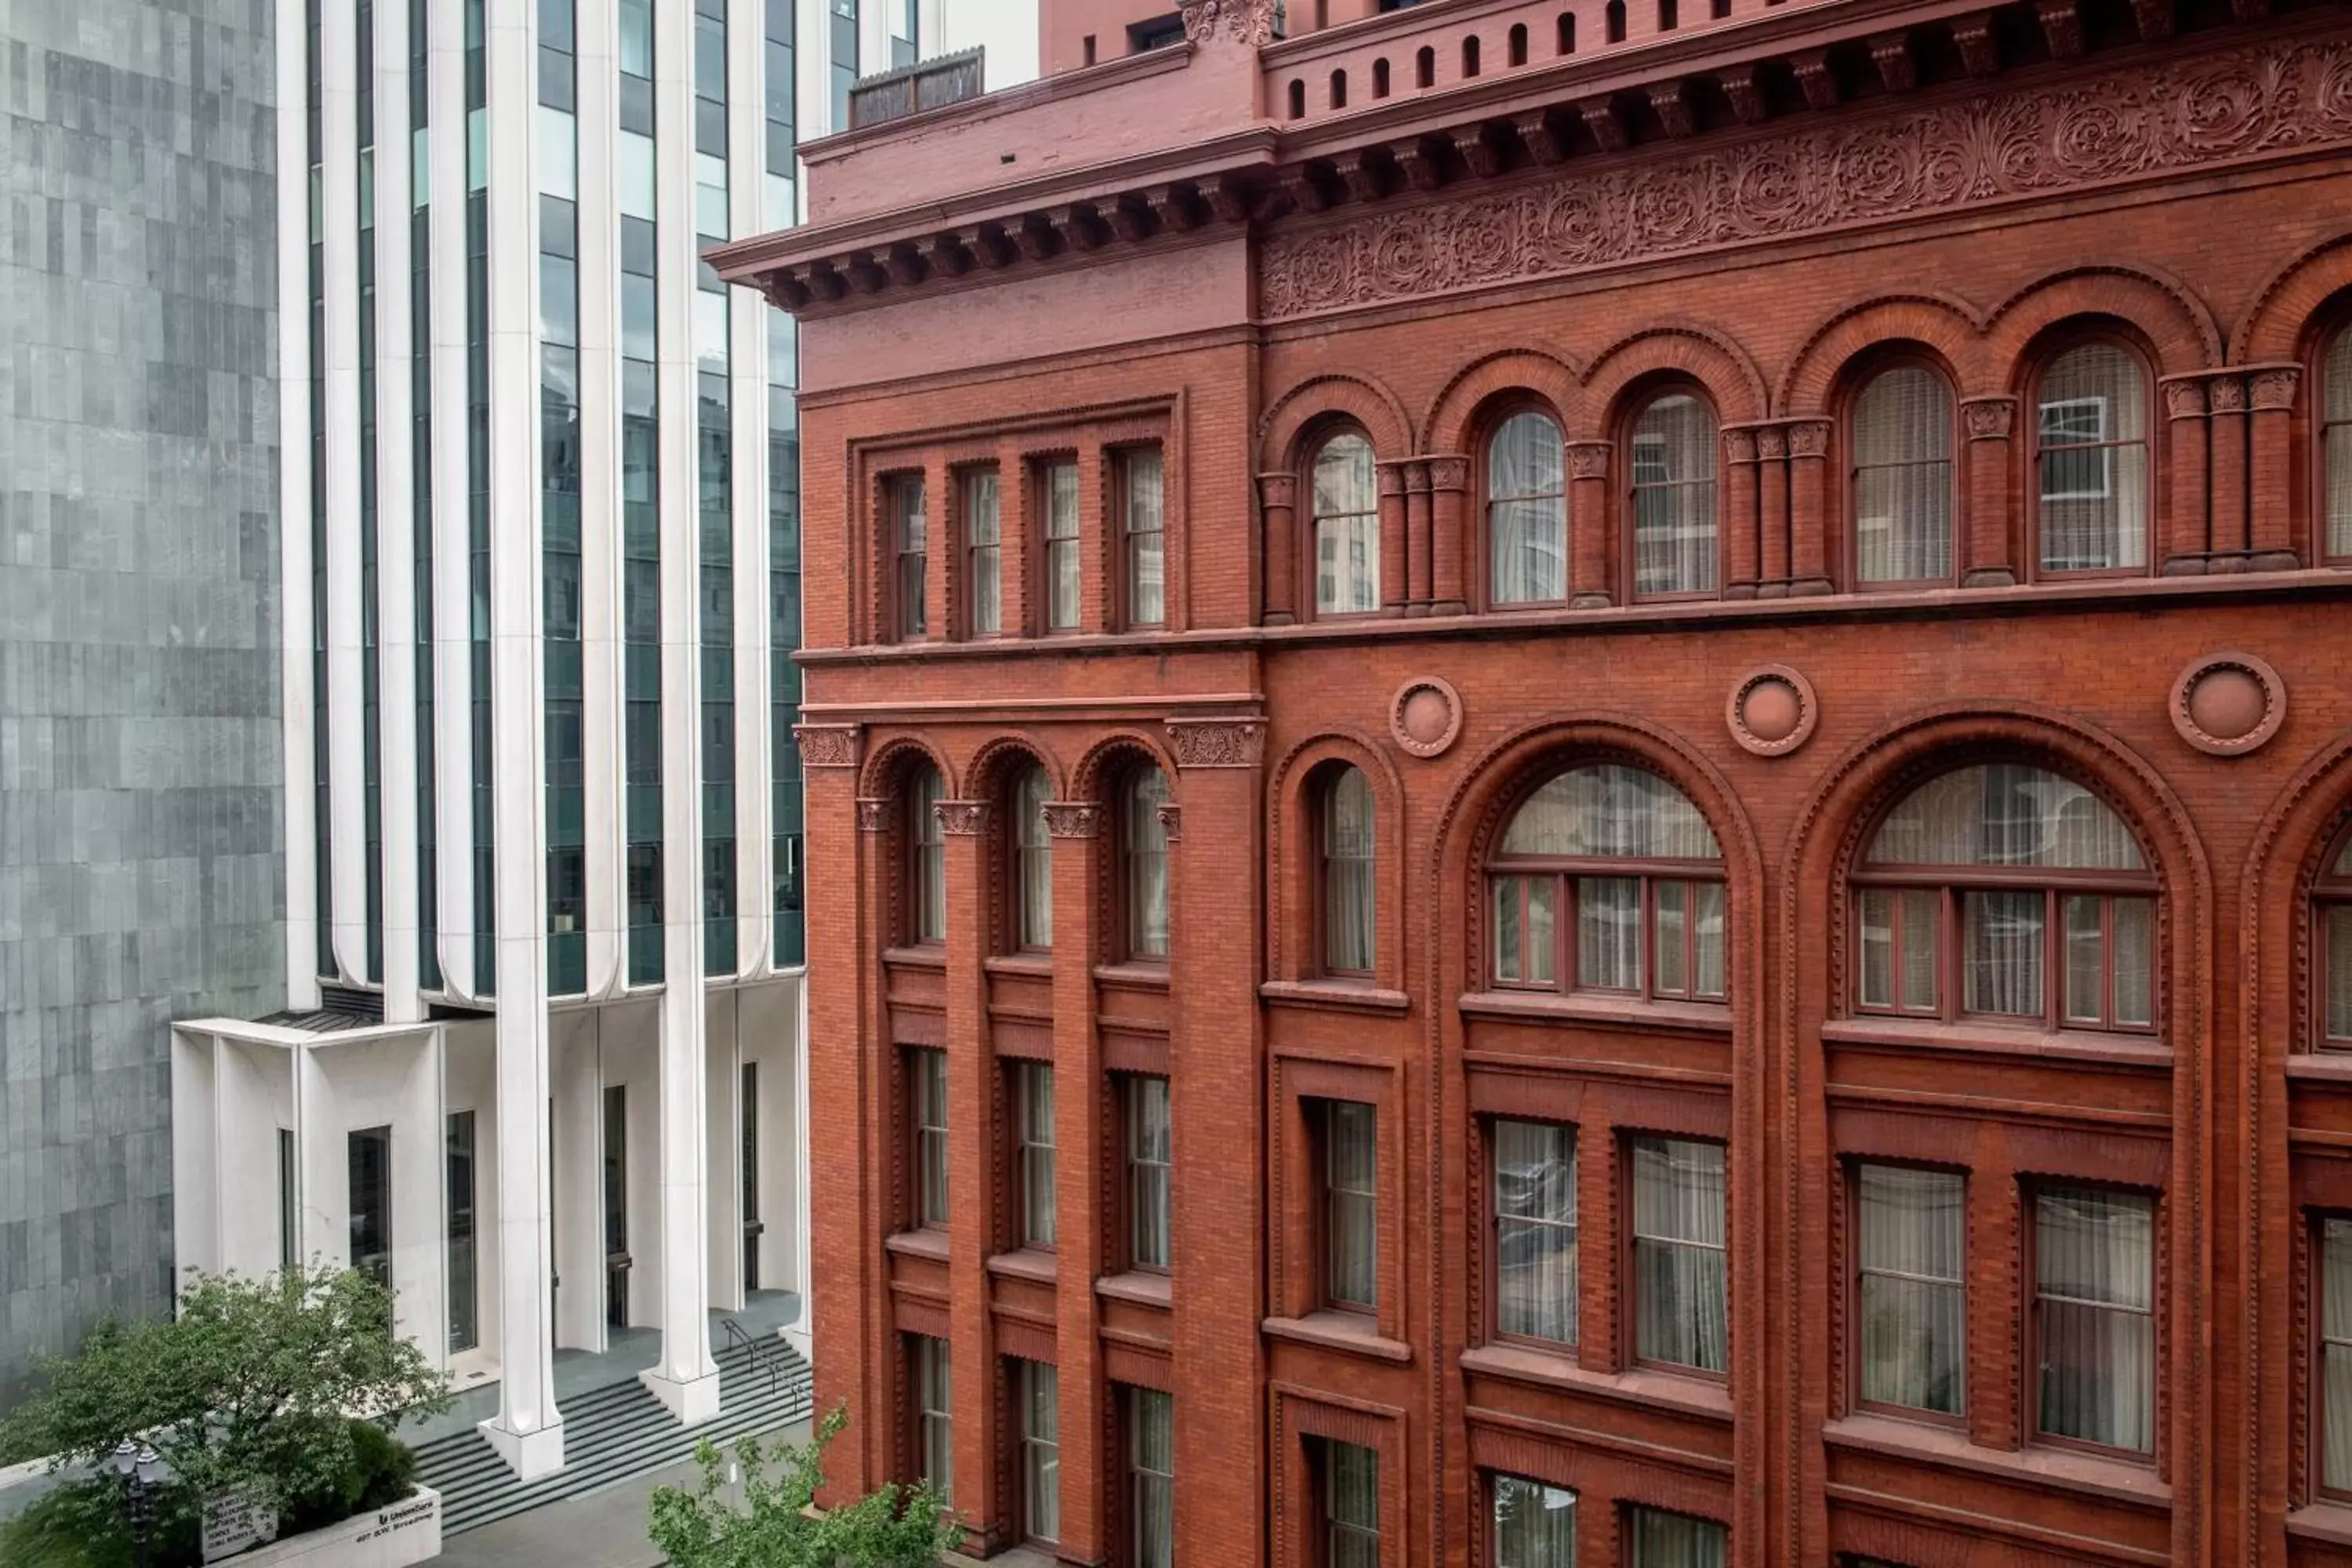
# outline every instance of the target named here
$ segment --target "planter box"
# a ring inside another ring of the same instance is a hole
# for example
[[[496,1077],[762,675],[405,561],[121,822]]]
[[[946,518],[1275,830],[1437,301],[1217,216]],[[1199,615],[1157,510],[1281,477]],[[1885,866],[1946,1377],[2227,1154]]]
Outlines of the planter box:
[[[442,1500],[439,1493],[421,1486],[406,1499],[382,1509],[366,1511],[334,1525],[262,1546],[221,1561],[236,1568],[402,1568],[439,1556],[442,1550]]]

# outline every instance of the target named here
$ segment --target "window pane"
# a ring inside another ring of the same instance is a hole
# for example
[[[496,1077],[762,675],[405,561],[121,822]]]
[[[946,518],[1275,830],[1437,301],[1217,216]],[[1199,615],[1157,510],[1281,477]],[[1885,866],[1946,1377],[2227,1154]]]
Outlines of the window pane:
[[[2323,907],[2326,952],[2326,1031],[2330,1039],[2352,1039],[2352,904],[2331,904]]]
[[[1074,463],[1053,464],[1046,473],[1046,623],[1049,629],[1063,630],[1076,628],[1079,620],[1078,505],[1079,501],[1078,470]]]
[[[1864,1164],[1857,1175],[1861,1397],[1955,1415],[1960,1413],[1964,1352],[1965,1181],[1957,1173]]]
[[[1020,1384],[1024,1530],[1029,1538],[1046,1541],[1057,1540],[1059,1532],[1058,1370],[1051,1364],[1024,1361],[1020,1363]]]
[[[1165,958],[1169,952],[1167,838],[1157,809],[1170,799],[1166,779],[1157,767],[1148,767],[1129,784],[1125,838],[1129,957]]]
[[[946,913],[944,832],[936,810],[943,788],[937,770],[924,768],[913,779],[910,804],[910,824],[916,887],[914,939],[919,942],[943,941]]]
[[[1693,995],[1700,999],[1721,1000],[1727,994],[1725,904],[1726,889],[1721,883],[1695,883],[1691,885],[1693,935],[1692,946]]]
[[[1372,448],[1366,438],[1351,432],[1333,437],[1318,451],[1313,467],[1311,487],[1317,581],[1316,608],[1326,615],[1375,612],[1380,606],[1378,507]]]
[[[1498,604],[1558,601],[1566,599],[1567,520],[1563,441],[1558,426],[1543,414],[1525,412],[1511,416],[1496,431],[1489,446],[1487,481],[1492,599]]]
[[[1718,1372],[1727,1367],[1727,1325],[1725,1289],[1725,1163],[1722,1145],[1642,1137],[1632,1141],[1637,1356]]]
[[[1656,993],[1661,995],[1684,995],[1688,988],[1686,942],[1687,938],[1689,884],[1662,880],[1654,884],[1654,936]]]
[[[979,636],[1001,631],[999,478],[994,471],[977,471],[964,477],[964,523],[971,557],[968,589],[971,632]]]
[[[1493,1483],[1494,1568],[1574,1568],[1576,1494],[1571,1490],[1513,1476],[1496,1475]]]
[[[2063,1016],[2067,1022],[2100,1022],[2105,1014],[2105,949],[2103,899],[2087,895],[2068,895],[2063,901],[2064,912],[2065,998]]]
[[[1164,1078],[1139,1077],[1127,1079],[1127,1152],[1129,1180],[1129,1261],[1141,1268],[1166,1268],[1170,1263],[1171,1143],[1168,1082]]]
[[[2036,1196],[2035,1235],[2040,1430],[2140,1452],[2150,1449],[2153,1438],[2153,1198],[2141,1194],[2072,1187],[2042,1189]]]
[[[2113,966],[2112,1022],[2121,1025],[2151,1026],[2155,1023],[2154,988],[2155,902],[2147,898],[2117,897],[2108,900],[2111,924],[2110,960]]]
[[[1379,1464],[1377,1452],[1361,1447],[1333,1441],[1324,1442],[1326,1522],[1328,1533],[1327,1560],[1330,1568],[1377,1568],[1380,1557],[1379,1516]]]
[[[1962,895],[1965,932],[1965,1009],[1975,1013],[2036,1017],[2043,1014],[2043,994],[2045,894],[2038,890],[1969,891]]]
[[[1126,484],[1126,522],[1128,537],[1128,615],[1131,625],[1156,625],[1164,621],[1164,521],[1161,453],[1156,447],[1131,450],[1124,459]]]
[[[1368,780],[1361,771],[1349,766],[1334,776],[1324,798],[1323,816],[1325,962],[1334,971],[1368,972],[1373,969],[1375,906],[1372,796]]]
[[[1637,991],[1642,988],[1641,879],[1617,877],[1575,879],[1577,940],[1578,950],[1576,983],[1580,988]]]
[[[1858,900],[1859,960],[1858,994],[1861,1005],[1867,1007],[1890,1007],[1894,1005],[1895,894],[1890,889],[1868,888],[1860,890]]]
[[[1937,1006],[1937,944],[1940,939],[1940,893],[1926,889],[1906,889],[1899,894],[1903,965],[1904,1007],[1917,1011],[1934,1011]]]
[[[1160,1390],[1134,1389],[1130,1394],[1129,1461],[1133,1484],[1136,1568],[1174,1568],[1172,1396]]]
[[[2318,1292],[2320,1298],[2322,1356],[2318,1395],[2324,1405],[2321,1466],[2323,1486],[2332,1490],[2352,1491],[2352,1220],[2330,1217],[2323,1224]]]
[[[1874,865],[1981,865],[2131,870],[2146,869],[2137,841],[2126,826],[2084,787],[2055,773],[2021,763],[1994,763],[1960,768],[1922,784],[1889,814],[1875,836],[1865,860]]]
[[[1629,1510],[1633,1568],[1725,1568],[1727,1559],[1727,1532],[1720,1523],[1650,1508],[1635,1507]]]
[[[1518,807],[1497,851],[1503,856],[1720,859],[1719,847],[1703,815],[1664,778],[1640,769],[1612,763],[1578,767],[1550,779]]]
[[[898,565],[897,584],[899,633],[904,637],[922,636],[927,627],[926,580],[927,525],[924,487],[919,478],[905,478],[895,482],[892,489],[896,503],[897,557]]]
[[[1326,1101],[1327,1222],[1328,1232],[1328,1295],[1333,1302],[1370,1308],[1377,1303],[1376,1119],[1373,1106],[1357,1101]]]
[[[935,1049],[919,1049],[909,1052],[912,1080],[910,1089],[917,1142],[918,1183],[916,1220],[919,1225],[938,1226],[949,1223],[947,1088],[945,1052]]]
[[[1643,411],[1633,431],[1631,454],[1636,595],[1709,593],[1716,587],[1716,423],[1712,409],[1696,395],[1675,394],[1655,399]]]
[[[1497,1331],[1574,1344],[1578,1331],[1577,1179],[1575,1131],[1565,1126],[1500,1120],[1494,1128],[1494,1198],[1496,1219]]]
[[[1024,1244],[1045,1247],[1055,1244],[1055,1141],[1054,1077],[1051,1065],[1026,1061],[1018,1067],[1020,1133],[1021,1238]]]
[[[2129,353],[2114,344],[2094,343],[2070,350],[2053,362],[2041,386],[2037,423],[2042,567],[2053,572],[2146,566],[2147,516],[2145,384],[2139,364]]]
[[[2332,558],[2352,555],[2352,326],[2339,330],[2328,347],[2323,364],[2326,553]]]
[[[1014,796],[1015,824],[1019,856],[1020,945],[1025,948],[1050,949],[1053,936],[1052,849],[1043,808],[1050,798],[1050,781],[1042,767],[1033,765],[1025,771]]]
[[[1952,415],[1949,390],[1941,376],[1922,366],[1898,366],[1876,375],[1855,400],[1853,416],[1857,576],[1864,582],[1939,579],[1950,576],[1953,505]]]
[[[953,1486],[952,1384],[950,1348],[947,1341],[929,1336],[915,1336],[917,1353],[917,1395],[919,1421],[919,1474],[940,1495],[942,1501],[951,1501]]]

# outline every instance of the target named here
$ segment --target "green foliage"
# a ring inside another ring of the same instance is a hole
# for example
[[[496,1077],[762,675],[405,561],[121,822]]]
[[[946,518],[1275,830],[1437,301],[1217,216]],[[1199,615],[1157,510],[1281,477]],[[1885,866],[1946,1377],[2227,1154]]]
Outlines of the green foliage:
[[[278,1510],[331,1508],[341,1497],[373,1497],[402,1465],[377,1445],[397,1447],[381,1428],[351,1415],[381,1411],[386,1423],[446,1407],[447,1382],[409,1342],[393,1333],[391,1292],[356,1270],[299,1267],[257,1280],[194,1271],[171,1321],[100,1324],[76,1357],[46,1361],[42,1392],[0,1422],[0,1464],[52,1457],[57,1467],[100,1467],[124,1439],[150,1442],[164,1459],[170,1477],[155,1495],[159,1539],[199,1529],[204,1497],[252,1487]]]
[[[414,1489],[417,1460],[414,1453],[376,1422],[354,1419],[348,1424],[352,1463],[325,1485],[289,1499],[278,1522],[280,1536],[298,1534],[326,1526],[405,1498]]]
[[[929,1486],[890,1486],[820,1516],[810,1510],[821,1482],[824,1450],[847,1422],[845,1411],[837,1406],[824,1417],[808,1446],[768,1450],[747,1437],[732,1452],[741,1475],[740,1501],[729,1500],[729,1458],[705,1441],[696,1452],[701,1475],[694,1489],[657,1488],[649,1504],[649,1537],[674,1568],[934,1568],[941,1552],[958,1546],[963,1533]]]
[[[14,1568],[135,1568],[135,1545],[124,1509],[120,1484],[110,1480],[84,1480],[61,1485],[0,1525],[0,1563]],[[183,1520],[167,1528],[159,1521],[152,1559],[157,1564],[195,1563],[201,1559],[200,1540],[193,1521]]]

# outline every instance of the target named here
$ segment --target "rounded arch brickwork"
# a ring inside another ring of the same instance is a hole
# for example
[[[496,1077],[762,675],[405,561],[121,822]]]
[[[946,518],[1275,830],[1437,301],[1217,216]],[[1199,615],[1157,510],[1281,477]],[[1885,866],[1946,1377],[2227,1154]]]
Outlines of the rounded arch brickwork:
[[[1385,989],[1402,990],[1406,837],[1404,785],[1387,750],[1360,730],[1335,725],[1303,740],[1286,750],[1268,773],[1267,867],[1277,916],[1269,927],[1268,973],[1279,980],[1298,980],[1319,970],[1312,952],[1316,892],[1312,883],[1317,812],[1308,786],[1328,764],[1345,763],[1362,771],[1373,792],[1375,816],[1375,983]]]
[[[940,776],[943,800],[960,798],[957,788],[958,775],[949,758],[928,742],[916,735],[898,735],[884,740],[871,749],[860,775],[858,796],[869,799],[893,797],[899,792],[907,769],[919,760],[937,767]]]
[[[969,798],[992,799],[1006,786],[1015,768],[1026,761],[1045,768],[1055,799],[1066,798],[1063,793],[1066,773],[1045,741],[1032,733],[1024,731],[992,736],[982,742],[963,769],[964,787],[971,792]]]
[[[2013,380],[2030,373],[2027,356],[2035,340],[2050,329],[2072,318],[2102,316],[2125,321],[2137,330],[2156,356],[2158,375],[2184,373],[2221,364],[2224,352],[2221,335],[2206,303],[2179,280],[2148,268],[2104,266],[2075,268],[2046,276],[2009,296],[1990,313],[1988,331],[1989,363]]]
[[[1622,417],[1626,393],[1637,384],[1663,374],[1677,374],[1696,380],[1707,392],[1723,424],[1763,419],[1769,409],[1768,385],[1751,356],[1730,335],[1695,322],[1667,322],[1643,329],[1616,341],[1596,355],[1584,378],[1584,408],[1606,428]]]
[[[1171,801],[1178,798],[1179,773],[1173,756],[1160,741],[1140,729],[1122,728],[1097,737],[1066,776],[1067,799],[1092,802],[1108,807],[1115,804],[1105,796],[1105,789],[1124,768],[1146,761],[1160,768],[1169,782]]]
[[[1421,426],[1421,449],[1440,453],[1471,452],[1484,407],[1492,400],[1512,393],[1529,395],[1548,405],[1561,427],[1563,439],[1575,439],[1586,423],[1579,374],[1574,364],[1541,350],[1502,350],[1480,357],[1455,373],[1433,401]]]
[[[1332,373],[1316,375],[1290,388],[1271,403],[1259,423],[1258,466],[1260,472],[1278,472],[1297,466],[1300,441],[1311,427],[1336,416],[1351,418],[1364,428],[1378,458],[1402,458],[1413,449],[1412,425],[1401,398],[1376,379],[1367,375]]]
[[[2273,273],[2255,297],[2255,301],[2234,334],[2231,357],[2233,363],[2251,363],[2289,360],[2299,356],[2315,318],[2330,300],[2352,286],[2352,234],[2345,234],[2307,249]]]
[[[1999,391],[2003,369],[1987,363],[1983,319],[1974,307],[1952,294],[1920,292],[1886,296],[1852,305],[1821,324],[1803,344],[1780,382],[1775,405],[1782,415],[1820,415],[1827,412],[1834,391],[1855,360],[1894,342],[1922,344],[1942,359],[1956,379],[1955,396]]]

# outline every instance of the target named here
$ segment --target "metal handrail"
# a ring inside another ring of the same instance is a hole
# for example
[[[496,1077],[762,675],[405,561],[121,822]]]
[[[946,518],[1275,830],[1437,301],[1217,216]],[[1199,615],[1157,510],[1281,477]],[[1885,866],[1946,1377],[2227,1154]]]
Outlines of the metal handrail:
[[[772,1360],[763,1355],[760,1342],[748,1333],[731,1315],[719,1315],[720,1325],[731,1340],[744,1346],[755,1369],[764,1369],[767,1374],[771,1394],[776,1391],[778,1370]]]

